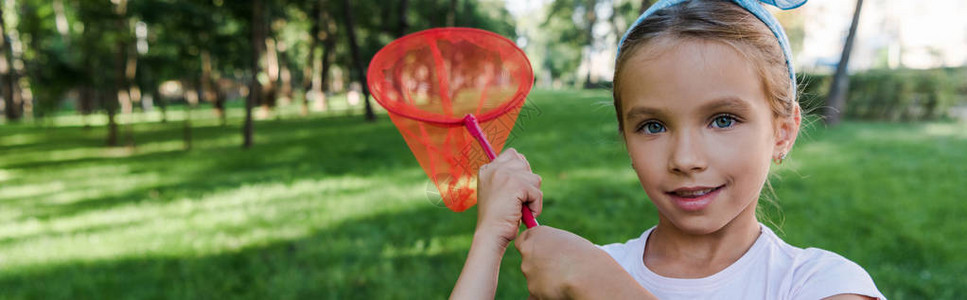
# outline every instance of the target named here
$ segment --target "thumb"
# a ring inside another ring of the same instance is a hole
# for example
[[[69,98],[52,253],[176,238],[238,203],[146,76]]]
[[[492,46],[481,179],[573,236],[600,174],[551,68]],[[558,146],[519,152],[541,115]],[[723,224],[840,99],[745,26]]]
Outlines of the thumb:
[[[537,230],[542,226],[535,226],[537,227],[530,228],[525,230],[519,234],[514,243],[515,247],[519,252],[524,253],[523,249],[525,248],[525,244],[529,243],[531,236],[535,230]]]
[[[526,240],[529,236],[530,229],[525,229],[522,233],[518,234],[517,238],[514,241],[514,245],[517,250],[522,253],[522,246],[525,242]]]

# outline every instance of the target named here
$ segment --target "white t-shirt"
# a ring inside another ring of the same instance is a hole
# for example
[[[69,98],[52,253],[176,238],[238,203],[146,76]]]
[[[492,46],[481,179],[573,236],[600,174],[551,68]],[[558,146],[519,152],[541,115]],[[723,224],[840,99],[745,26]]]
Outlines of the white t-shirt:
[[[689,279],[663,277],[649,270],[643,262],[643,254],[648,237],[655,227],[646,231],[638,238],[630,240],[624,244],[618,243],[600,246],[644,287],[660,299],[820,299],[839,294],[857,294],[882,299],[886,299],[877,289],[872,279],[864,269],[855,263],[835,253],[815,248],[802,249],[789,245],[776,236],[768,227],[761,225],[761,233],[751,248],[739,259],[724,270],[705,278]]]

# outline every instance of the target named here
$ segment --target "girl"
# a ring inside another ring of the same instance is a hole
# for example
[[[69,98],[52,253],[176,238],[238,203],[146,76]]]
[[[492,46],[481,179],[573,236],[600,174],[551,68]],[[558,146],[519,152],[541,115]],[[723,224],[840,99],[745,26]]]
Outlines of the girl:
[[[517,235],[522,204],[539,215],[541,211],[541,177],[532,173],[525,157],[510,148],[479,171],[477,227],[468,258],[451,298],[492,298],[495,292],[499,262],[511,240],[521,254],[530,293],[540,298],[809,299],[855,299],[884,298],[863,268],[837,254],[814,248],[802,249],[786,244],[755,218],[756,207],[772,161],[780,164],[795,143],[801,119],[787,38],[778,23],[759,3],[751,0],[661,0],[644,13],[621,40],[614,78],[614,102],[620,131],[642,187],[659,212],[659,223],[626,243],[599,247],[576,235],[541,225]],[[791,9],[806,1],[776,5]]]

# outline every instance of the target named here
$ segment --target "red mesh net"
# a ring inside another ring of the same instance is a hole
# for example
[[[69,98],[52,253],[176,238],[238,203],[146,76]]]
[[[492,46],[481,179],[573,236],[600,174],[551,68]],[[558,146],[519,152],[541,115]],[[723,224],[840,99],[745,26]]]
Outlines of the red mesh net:
[[[533,81],[532,69],[524,53],[511,41],[497,34],[482,30],[466,28],[437,28],[410,34],[394,41],[378,52],[370,63],[367,80],[371,91],[379,104],[386,108],[392,121],[396,125],[421,166],[437,187],[446,206],[454,211],[462,211],[476,204],[476,177],[478,168],[489,161],[484,151],[464,126],[464,116],[473,113],[495,151],[499,152],[511,131]]]

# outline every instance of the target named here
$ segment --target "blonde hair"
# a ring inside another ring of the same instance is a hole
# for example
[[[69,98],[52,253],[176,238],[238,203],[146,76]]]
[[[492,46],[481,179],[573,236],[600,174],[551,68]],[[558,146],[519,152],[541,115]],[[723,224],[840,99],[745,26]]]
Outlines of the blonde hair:
[[[621,116],[622,107],[619,92],[622,83],[619,76],[629,58],[635,55],[642,48],[661,39],[683,40],[692,39],[715,41],[729,45],[747,58],[754,66],[775,117],[780,118],[793,116],[797,104],[795,100],[796,87],[791,80],[785,57],[776,37],[766,25],[752,14],[736,4],[721,0],[692,0],[657,11],[630,30],[626,39],[620,46],[616,61],[613,85],[614,104],[618,120],[618,129],[623,133],[623,122]]]

